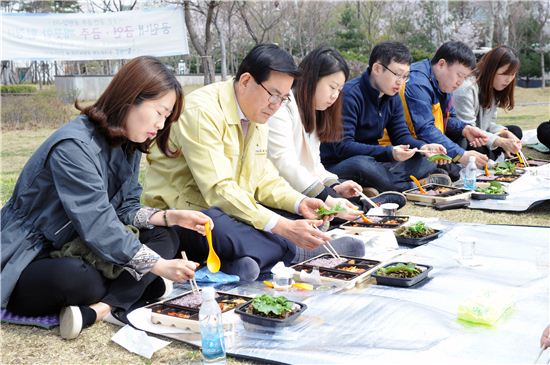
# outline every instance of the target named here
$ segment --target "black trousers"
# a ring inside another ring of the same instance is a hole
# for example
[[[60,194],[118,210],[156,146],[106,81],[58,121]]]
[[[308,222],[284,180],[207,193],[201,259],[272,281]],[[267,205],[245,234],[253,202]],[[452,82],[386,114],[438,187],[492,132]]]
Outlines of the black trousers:
[[[51,258],[47,257],[37,259],[29,264],[23,271],[12,293],[7,307],[11,312],[22,315],[45,315],[58,313],[62,307],[73,305],[88,305],[100,302],[104,302],[116,308],[127,310],[142,298],[148,286],[157,276],[151,273],[147,273],[138,281],[125,270],[115,280],[108,280],[96,269],[79,258]],[[179,238],[173,228],[157,227],[150,230],[140,230],[140,241],[164,258],[169,259],[175,258],[185,246],[181,247]]]
[[[547,147],[550,148],[550,121],[548,121],[540,124],[537,129],[537,137],[539,141]]]
[[[413,188],[413,184],[410,180],[409,176],[413,174],[421,178],[425,177],[434,172],[437,167],[434,163],[430,162],[418,154],[407,160],[399,162],[380,162],[371,156],[365,156],[359,155],[348,158],[334,164],[325,164],[327,170],[337,175],[342,179],[349,179],[358,182],[360,185],[373,187],[382,192],[389,191],[404,191]]]
[[[214,228],[212,236],[213,246],[222,263],[221,271],[224,271],[224,262],[233,261],[246,256],[250,257],[257,262],[262,273],[266,273],[279,261],[283,261],[287,266],[294,258],[296,249],[294,244],[281,236],[260,230],[231,217],[218,208],[210,208],[202,211],[214,221]],[[206,260],[208,253],[208,245],[205,237],[199,235],[195,232],[176,226],[176,231],[182,244],[187,247],[186,254],[189,259],[201,263]],[[299,217],[288,212],[276,211],[280,214],[291,219],[296,219]]]

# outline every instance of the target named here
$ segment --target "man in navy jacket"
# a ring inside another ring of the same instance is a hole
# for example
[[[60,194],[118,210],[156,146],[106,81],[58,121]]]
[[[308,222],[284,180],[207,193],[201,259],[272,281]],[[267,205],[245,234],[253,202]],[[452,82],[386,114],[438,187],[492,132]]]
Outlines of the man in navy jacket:
[[[405,121],[402,103],[398,93],[401,86],[408,78],[412,58],[406,46],[396,42],[384,42],[374,46],[369,59],[369,67],[362,75],[346,83],[344,87],[343,120],[344,127],[342,141],[334,143],[322,143],[321,148],[321,159],[326,168],[344,179],[351,179],[358,182],[363,186],[371,186],[380,191],[396,190],[403,191],[413,187],[409,176],[414,175],[419,178],[423,178],[434,172],[438,166],[430,162],[420,153],[416,153],[416,148],[431,153],[446,153],[445,148],[438,144],[428,144],[412,137]],[[380,145],[378,141],[383,135],[386,128],[392,145],[386,146]],[[451,182],[445,176],[443,183]]]

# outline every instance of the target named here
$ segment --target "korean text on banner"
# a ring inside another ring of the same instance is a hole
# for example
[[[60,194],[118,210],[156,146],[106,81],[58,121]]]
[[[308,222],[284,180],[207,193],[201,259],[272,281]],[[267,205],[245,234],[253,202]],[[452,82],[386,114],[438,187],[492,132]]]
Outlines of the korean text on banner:
[[[2,59],[9,60],[81,60],[128,59],[142,55],[165,56],[188,54],[188,48],[184,16],[181,7],[158,8],[159,9],[105,13],[45,14],[13,13],[2,13],[3,27],[2,38],[3,50]]]

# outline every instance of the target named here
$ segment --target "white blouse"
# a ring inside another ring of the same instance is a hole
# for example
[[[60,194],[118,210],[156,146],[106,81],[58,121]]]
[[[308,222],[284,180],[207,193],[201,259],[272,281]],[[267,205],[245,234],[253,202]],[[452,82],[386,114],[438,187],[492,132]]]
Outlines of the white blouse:
[[[308,196],[313,197],[320,193],[325,186],[330,186],[338,183],[338,177],[325,169],[320,160],[320,141],[314,130],[311,134],[306,133],[302,123],[298,107],[293,94],[290,94],[291,101],[287,105],[283,105],[268,121],[269,126],[268,157],[278,169],[281,176],[287,180],[294,189]]]

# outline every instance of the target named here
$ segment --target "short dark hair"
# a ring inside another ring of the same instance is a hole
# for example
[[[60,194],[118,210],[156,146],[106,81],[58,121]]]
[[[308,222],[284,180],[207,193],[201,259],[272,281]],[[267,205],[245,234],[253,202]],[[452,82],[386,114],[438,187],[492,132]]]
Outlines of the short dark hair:
[[[444,59],[449,65],[451,65],[457,62],[473,70],[475,68],[476,62],[475,56],[471,48],[462,42],[458,41],[450,41],[441,45],[436,51],[431,61],[432,65],[436,64],[440,59]]]
[[[380,63],[385,66],[388,66],[392,61],[401,64],[406,64],[410,65],[412,62],[412,57],[408,48],[403,44],[399,42],[392,42],[388,41],[377,44],[372,50],[369,57],[369,67],[371,70],[375,63]]]
[[[274,44],[258,44],[248,53],[239,66],[235,78],[237,81],[245,73],[249,72],[258,84],[267,80],[271,71],[276,71],[284,73],[296,78],[300,76],[299,70],[294,61],[293,57],[287,52]]]
[[[479,97],[480,107],[487,109],[491,107],[493,100],[497,103],[498,106],[506,110],[512,110],[514,107],[514,94],[515,82],[511,82],[507,87],[500,91],[496,91],[493,87],[493,82],[498,69],[504,66],[508,66],[504,73],[508,75],[516,74],[520,66],[520,62],[518,54],[513,48],[503,45],[493,49],[483,56],[476,67],[475,73],[477,77],[477,81],[479,86]]]
[[[171,124],[179,118],[183,108],[183,93],[182,88],[175,75],[157,58],[150,56],[140,56],[129,61],[117,72],[105,90],[93,105],[84,107],[75,100],[75,107],[90,119],[99,131],[106,139],[111,146],[126,144],[131,152],[137,149],[147,154],[151,145],[155,140],[161,152],[170,157],[176,155],[179,151],[171,151],[168,146],[170,128]],[[131,106],[136,106],[147,100],[154,100],[162,97],[170,91],[175,91],[176,99],[172,112],[166,120],[163,128],[158,132],[157,136],[142,143],[135,143],[128,140],[125,136],[125,131],[128,113]]]
[[[294,91],[302,122],[306,132],[310,133],[315,130],[321,142],[336,142],[340,140],[342,136],[342,121],[341,117],[342,103],[342,93],[340,93],[337,99],[330,107],[323,111],[316,111],[314,102],[316,89],[318,81],[323,77],[339,72],[343,72],[346,80],[348,80],[350,72],[347,64],[343,57],[333,48],[325,46],[321,46],[310,52],[302,61],[299,66],[302,76],[295,81]]]

